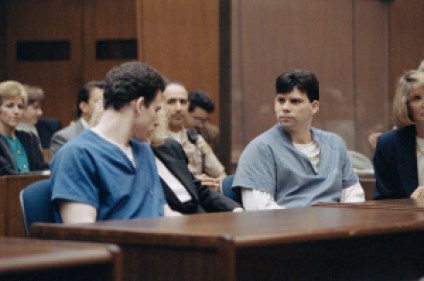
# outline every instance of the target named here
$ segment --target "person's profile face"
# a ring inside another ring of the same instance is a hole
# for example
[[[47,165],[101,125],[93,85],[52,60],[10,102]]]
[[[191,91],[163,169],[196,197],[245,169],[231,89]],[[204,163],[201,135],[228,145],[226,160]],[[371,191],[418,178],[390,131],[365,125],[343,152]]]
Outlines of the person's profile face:
[[[41,117],[43,113],[41,103],[37,101],[30,104],[29,104],[23,112],[22,121],[30,124],[35,125]]]
[[[415,123],[424,124],[424,87],[420,88],[412,91],[412,92],[409,96],[407,101],[408,109],[410,115]]]
[[[146,108],[144,101],[143,103],[138,111],[134,124],[134,128],[133,137],[140,141],[148,141],[151,137],[153,133],[155,128],[159,125],[159,118],[158,113],[161,108],[161,104],[162,96],[161,92],[158,92],[156,96]]]
[[[90,116],[93,113],[97,103],[102,100],[103,100],[103,89],[98,88],[94,88],[90,90],[90,92],[88,101],[88,105],[87,109]]]

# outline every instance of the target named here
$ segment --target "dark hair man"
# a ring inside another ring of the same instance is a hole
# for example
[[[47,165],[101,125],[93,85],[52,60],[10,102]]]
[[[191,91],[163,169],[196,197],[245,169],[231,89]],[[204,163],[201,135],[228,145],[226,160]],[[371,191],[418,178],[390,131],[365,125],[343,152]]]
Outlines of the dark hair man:
[[[189,93],[188,98],[189,104],[188,109],[188,113],[185,120],[185,128],[189,129],[194,127],[200,135],[201,134],[204,139],[211,147],[214,152],[217,153],[219,148],[219,131],[218,127],[210,123],[209,120],[210,115],[215,111],[215,106],[212,100],[206,91],[199,90],[194,90]]]
[[[66,143],[73,138],[77,136],[85,130],[89,128],[89,124],[88,123],[93,112],[95,107],[95,104],[103,99],[103,95],[104,81],[91,81],[87,83],[80,89],[77,100],[77,115],[79,118],[77,121],[67,127],[60,130],[53,135],[51,141],[50,149],[52,156]]]
[[[232,188],[241,188],[243,205],[246,210],[269,209],[303,207],[322,202],[351,202],[364,200],[364,193],[352,166],[343,140],[335,134],[312,127],[313,116],[319,111],[319,82],[313,73],[305,70],[289,70],[277,77],[276,82],[276,96],[274,100],[274,108],[278,123],[274,126],[254,139],[241,154]]]
[[[161,101],[161,94],[165,86],[165,82],[161,75],[149,66],[138,62],[129,62],[115,67],[107,74],[104,93],[104,111],[95,127],[87,130],[72,140],[57,153],[51,164],[52,200],[56,207],[56,218],[57,222],[74,223],[93,222],[97,220],[124,219],[143,217],[157,217],[164,215],[164,207],[166,203],[156,167],[154,155],[149,144],[145,142],[151,135],[155,127],[159,124],[158,113]]]

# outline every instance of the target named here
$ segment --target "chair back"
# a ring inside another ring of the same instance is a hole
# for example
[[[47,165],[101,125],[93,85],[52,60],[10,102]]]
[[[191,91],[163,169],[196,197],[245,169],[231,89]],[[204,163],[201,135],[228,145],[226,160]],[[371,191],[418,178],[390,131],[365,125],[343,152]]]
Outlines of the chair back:
[[[233,181],[234,177],[234,174],[233,174],[224,178],[221,182],[221,190],[224,195],[230,198],[236,202],[242,205],[241,195],[240,193],[240,189],[233,189],[232,186]]]
[[[20,201],[24,227],[25,236],[28,238],[29,236],[29,230],[32,223],[39,222],[44,222],[49,223],[54,222],[54,215],[53,206],[51,202],[51,183],[49,178],[44,180],[38,181],[31,184],[24,188],[20,193]]]

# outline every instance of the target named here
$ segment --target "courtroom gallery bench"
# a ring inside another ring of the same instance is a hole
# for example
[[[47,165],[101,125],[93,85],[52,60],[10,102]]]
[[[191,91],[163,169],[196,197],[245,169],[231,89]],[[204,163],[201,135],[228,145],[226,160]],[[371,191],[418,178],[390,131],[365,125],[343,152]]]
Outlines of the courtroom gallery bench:
[[[49,241],[19,238],[10,238],[0,237],[0,280],[5,281],[39,281],[43,280],[54,281],[72,281],[76,280],[81,281],[123,281],[121,272],[122,266],[121,254],[120,249],[116,245],[62,241]]]
[[[24,237],[24,228],[23,221],[19,199],[19,195],[20,191],[33,182],[48,178],[49,178],[49,175],[35,174],[31,174],[27,175],[0,176],[0,237],[8,236],[11,237]]]

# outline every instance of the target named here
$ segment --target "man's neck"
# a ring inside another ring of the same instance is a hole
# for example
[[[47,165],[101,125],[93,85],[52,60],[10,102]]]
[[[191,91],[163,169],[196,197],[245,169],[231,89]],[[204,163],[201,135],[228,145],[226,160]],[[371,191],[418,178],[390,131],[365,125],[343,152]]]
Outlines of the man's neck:
[[[173,127],[169,126],[168,129],[169,131],[173,133],[177,133],[181,131],[182,130],[183,130],[182,126],[178,127]]]
[[[101,134],[106,138],[111,140],[116,143],[126,148],[129,144],[129,140],[133,135],[133,130],[132,126],[133,122],[130,115],[124,112],[120,112],[113,110],[106,110],[103,114],[98,124],[94,129]]]
[[[309,130],[301,131],[288,131],[288,132],[292,139],[292,142],[298,144],[307,144],[312,142],[312,133],[310,129]]]

